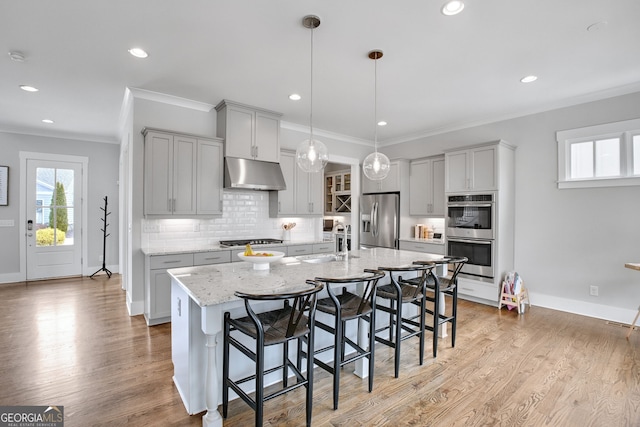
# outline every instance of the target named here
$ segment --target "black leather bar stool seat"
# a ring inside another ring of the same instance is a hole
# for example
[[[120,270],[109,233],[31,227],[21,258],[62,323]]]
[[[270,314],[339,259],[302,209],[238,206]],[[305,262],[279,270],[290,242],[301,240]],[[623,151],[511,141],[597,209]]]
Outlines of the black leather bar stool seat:
[[[317,304],[317,310],[333,316],[333,323],[316,319],[315,325],[325,331],[333,335],[334,340],[332,345],[314,351],[315,364],[333,375],[333,408],[338,409],[339,388],[341,368],[347,364],[363,358],[368,358],[368,389],[370,393],[373,389],[375,333],[375,298],[378,280],[384,276],[385,272],[374,270],[365,270],[362,275],[345,278],[328,278],[318,277],[314,280],[322,282],[327,290],[328,297],[319,300]],[[363,319],[369,323],[369,338],[368,349],[363,348],[346,335],[346,325],[349,320]],[[333,349],[333,361],[326,363],[315,356]],[[352,289],[361,283],[362,288],[360,292]],[[346,355],[347,344],[352,351]],[[336,289],[342,287],[342,293],[336,293]]]
[[[223,384],[223,418],[227,417],[230,388],[255,411],[255,426],[263,426],[263,410],[264,402],[300,387],[306,387],[306,424],[310,427],[312,414],[313,358],[307,356],[306,371],[306,378],[303,374],[302,360],[303,342],[307,344],[307,349],[313,349],[314,323],[318,292],[325,286],[319,282],[308,280],[305,289],[295,292],[272,294],[253,294],[237,292],[234,294],[243,299],[247,315],[233,320],[229,312],[224,313]],[[239,379],[229,379],[231,345],[255,363],[255,374]],[[283,355],[280,365],[265,370],[265,347],[279,344],[283,345]],[[282,370],[282,387],[266,396],[264,389],[264,376],[278,370]],[[256,314],[250,302],[283,300],[283,308]],[[239,341],[238,337],[240,333],[255,339],[255,350],[251,349]],[[254,380],[255,386],[255,399],[241,388],[241,384]],[[292,339],[297,341],[296,364],[289,357],[289,343]],[[294,384],[288,384],[288,374],[291,369],[297,379]]]
[[[432,317],[433,320],[430,326],[425,324],[425,328],[433,333],[432,345],[433,347],[433,357],[437,357],[438,337],[438,333],[440,326],[447,323],[451,323],[451,335],[452,347],[455,347],[457,315],[457,303],[458,297],[457,292],[458,288],[457,283],[457,278],[462,268],[468,259],[464,257],[446,256],[440,260],[416,261],[413,264],[422,265],[438,265],[447,264],[451,265],[451,275],[446,277],[439,277],[435,274],[429,274],[426,283],[426,288],[433,291],[433,297],[428,293],[425,300],[433,303],[433,311],[426,307],[425,312]],[[443,309],[441,314],[440,297],[441,294],[447,295],[452,298],[451,307],[449,314]]]
[[[433,269],[434,265],[412,265],[397,267],[378,267],[381,271],[389,272],[390,284],[379,286],[376,294],[380,299],[388,300],[389,306],[378,304],[375,309],[389,313],[389,324],[376,330],[375,340],[394,349],[394,374],[397,379],[399,374],[401,342],[417,335],[420,341],[419,348],[419,364],[423,365],[424,352],[425,308],[426,281],[429,272]],[[402,308],[405,304],[415,304],[419,306],[418,315],[410,314]],[[401,274],[412,275],[417,274],[416,278],[410,281],[404,280]],[[383,337],[378,332],[389,331],[388,338]]]

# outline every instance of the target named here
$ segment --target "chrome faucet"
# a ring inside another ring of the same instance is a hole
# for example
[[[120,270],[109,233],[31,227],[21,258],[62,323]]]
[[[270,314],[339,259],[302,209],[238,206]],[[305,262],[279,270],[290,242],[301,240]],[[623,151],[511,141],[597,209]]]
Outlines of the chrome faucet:
[[[347,227],[339,221],[335,221],[332,233],[336,236],[336,240],[337,242],[338,231],[338,227],[342,226],[344,233],[344,238],[343,238],[341,250],[339,250],[336,244],[336,257],[340,260],[346,260],[348,257],[347,231]]]

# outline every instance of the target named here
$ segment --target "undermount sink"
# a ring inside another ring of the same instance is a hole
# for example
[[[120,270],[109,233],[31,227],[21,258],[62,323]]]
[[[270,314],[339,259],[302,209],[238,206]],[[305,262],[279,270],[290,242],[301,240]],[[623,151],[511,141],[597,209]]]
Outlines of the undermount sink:
[[[320,256],[316,256],[300,258],[301,261],[309,263],[324,263],[336,261],[338,260],[337,256],[333,255],[318,255]]]
[[[297,257],[300,261],[310,263],[326,263],[330,262],[339,261],[343,259],[335,255],[331,254],[320,254],[322,255],[317,255],[305,256]],[[356,256],[349,255],[350,258],[359,258]]]

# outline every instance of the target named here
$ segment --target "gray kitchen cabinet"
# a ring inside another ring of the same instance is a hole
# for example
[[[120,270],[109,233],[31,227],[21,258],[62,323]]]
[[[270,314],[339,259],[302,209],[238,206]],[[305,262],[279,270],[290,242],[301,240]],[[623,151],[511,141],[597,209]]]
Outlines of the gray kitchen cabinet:
[[[302,171],[297,165],[295,161],[295,152],[283,150],[280,156],[280,163],[286,185],[286,190],[274,191],[269,191],[269,213],[271,217],[294,216],[318,216],[323,215],[323,175],[320,173],[310,173]]]
[[[313,247],[312,243],[307,245],[292,245],[288,247],[288,256],[297,256],[313,254]]]
[[[400,240],[399,245],[399,250],[406,250],[427,253],[443,255],[445,254],[445,245],[443,244],[424,242],[420,242]]]
[[[196,207],[196,214],[203,215],[209,215],[222,214],[223,186],[223,144],[222,140],[211,140],[197,139],[197,152]]]
[[[489,145],[478,146],[461,150],[451,151],[445,153],[445,189],[446,193],[472,191],[492,191],[498,189],[498,145],[494,143]]]
[[[444,182],[445,174],[445,160],[443,155],[438,157],[412,160],[410,164],[409,193],[410,201],[409,199],[410,215],[419,216],[431,216],[444,217],[445,211],[445,197],[444,192],[445,186]]]
[[[325,242],[321,243],[313,244],[313,248],[312,253],[314,254],[327,253],[331,253],[335,252],[335,248],[336,248],[335,242],[331,241],[333,242]]]
[[[145,270],[147,273],[145,279],[145,307],[144,314],[146,322],[150,326],[159,324],[169,322],[171,318],[171,279],[167,271],[168,269],[193,266],[193,253],[180,254],[151,256],[145,256]]]
[[[151,130],[144,128],[143,133],[145,137],[144,150],[144,215],[191,215],[196,214],[196,165],[197,139],[193,137]]]
[[[193,265],[195,266],[217,264],[227,263],[231,262],[231,254],[228,250],[226,251],[217,251],[201,252],[197,252],[193,254]]]
[[[190,217],[194,215],[222,214],[222,176],[223,170],[222,141],[216,138],[207,138],[194,135],[176,133],[157,129],[146,128],[142,130],[145,137],[144,150],[144,215],[148,215]]]
[[[389,173],[385,179],[376,181],[370,180],[362,172],[362,193],[394,192],[401,191],[402,171],[403,167],[408,167],[408,162],[404,160],[394,160],[390,162],[390,169]]]
[[[225,156],[274,162],[279,162],[280,150],[279,138],[280,134],[280,113],[246,105],[223,99],[216,107],[217,115],[217,136],[225,139]]]

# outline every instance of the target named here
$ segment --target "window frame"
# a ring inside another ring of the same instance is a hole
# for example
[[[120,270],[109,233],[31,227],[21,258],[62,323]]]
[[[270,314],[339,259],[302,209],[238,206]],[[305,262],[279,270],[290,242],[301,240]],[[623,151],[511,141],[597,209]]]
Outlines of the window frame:
[[[557,184],[559,189],[608,187],[621,186],[633,186],[640,185],[640,174],[633,175],[634,167],[633,137],[640,135],[640,119],[629,120],[561,131],[556,132],[558,155],[558,179]],[[593,141],[594,155],[596,141],[614,138],[620,140],[620,176],[595,177],[595,165],[596,159],[594,156],[594,176],[587,178],[571,178],[571,146],[577,143]]]

